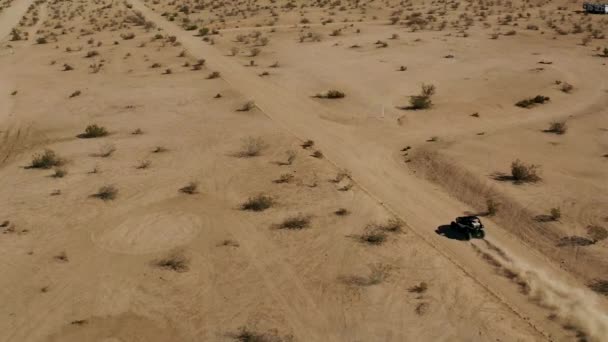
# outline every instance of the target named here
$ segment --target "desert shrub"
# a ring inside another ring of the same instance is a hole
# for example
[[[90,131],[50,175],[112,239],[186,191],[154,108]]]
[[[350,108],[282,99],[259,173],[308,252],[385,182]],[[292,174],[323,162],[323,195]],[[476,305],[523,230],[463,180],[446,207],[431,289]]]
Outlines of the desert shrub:
[[[95,50],[91,50],[86,53],[85,58],[90,58],[95,57],[99,55],[99,52]]]
[[[286,218],[285,220],[278,225],[278,228],[281,229],[298,230],[303,229],[309,227],[311,221],[309,216],[301,215],[303,214],[298,214],[298,215]]]
[[[431,108],[432,104],[431,96],[435,94],[435,86],[431,84],[428,85],[424,84],[421,87],[421,92],[419,95],[411,96],[410,99],[410,106],[406,109],[411,109],[415,110]]]
[[[332,182],[337,183],[341,182],[343,179],[347,178],[351,178],[351,172],[345,169],[341,169],[343,170],[339,170],[335,178],[331,180]]]
[[[198,183],[194,182],[190,182],[185,186],[179,189],[179,190],[181,193],[190,194],[194,194],[198,193]]]
[[[260,212],[266,210],[274,205],[274,201],[272,197],[265,195],[261,194],[250,198],[240,206],[242,210]]]
[[[599,226],[595,226],[591,225],[586,228],[587,229],[587,233],[590,238],[597,242],[605,239],[608,238],[608,231],[606,228]]]
[[[323,154],[320,150],[316,150],[310,155],[313,157],[319,159],[323,158],[324,155]]]
[[[39,37],[36,39],[36,43],[39,44],[47,44],[48,42],[46,37]]]
[[[349,285],[361,286],[365,287],[379,284],[383,282],[387,278],[389,274],[390,266],[381,264],[373,264],[370,266],[371,270],[369,275],[365,276],[359,276],[357,275],[340,277],[343,282]]]
[[[563,82],[560,87],[560,90],[565,93],[569,93],[573,90],[574,86],[566,82]]]
[[[592,245],[596,242],[595,241],[584,237],[576,236],[568,236],[560,238],[556,245],[559,247],[569,247],[584,246],[588,246]]]
[[[294,175],[290,173],[284,173],[286,174],[281,174],[279,178],[273,181],[273,182],[278,184],[289,183],[294,179]]]
[[[363,243],[365,243],[371,245],[380,245],[384,243],[387,239],[387,234],[384,232],[380,230],[374,229],[368,229],[370,230],[366,230],[363,234],[359,236],[359,240]]]
[[[588,284],[588,287],[595,292],[596,292],[605,296],[608,296],[608,280],[594,279],[596,280],[594,280]]]
[[[140,162],[139,162],[137,166],[135,167],[138,169],[146,169],[150,167],[151,163],[149,160],[144,160]]]
[[[168,151],[168,149],[162,146],[158,146],[156,147],[151,151],[154,153],[160,153]]]
[[[388,232],[401,232],[404,225],[404,222],[399,219],[395,218],[392,218],[385,223],[383,224],[373,224],[367,227],[371,230],[376,230]]]
[[[29,167],[31,168],[50,169],[50,168],[62,165],[65,162],[59,157],[58,157],[54,151],[49,149],[45,149],[42,153],[36,154],[32,157],[31,165]]]
[[[305,141],[301,144],[302,149],[303,148],[306,149],[311,147],[314,146],[314,141],[312,140],[307,140]]]
[[[258,56],[261,51],[259,48],[252,48],[250,51],[250,57],[254,57]]]
[[[207,79],[214,79],[220,77],[220,73],[216,71],[211,72],[208,76]]]
[[[177,272],[185,272],[189,270],[189,261],[182,253],[178,252],[172,252],[167,256],[159,260],[154,263],[157,267]]]
[[[486,212],[488,216],[495,216],[498,211],[500,204],[496,201],[493,199],[491,198],[486,200],[487,212]]]
[[[550,209],[550,216],[551,220],[555,221],[559,221],[562,215],[561,214],[561,210],[559,207],[555,207]]]
[[[237,333],[232,335],[233,339],[238,342],[282,342],[285,340],[280,337],[274,332],[264,333],[257,332],[249,328],[245,327],[240,327]],[[292,338],[287,338],[286,341],[291,339]]]
[[[536,165],[523,163],[518,159],[511,163],[511,175],[513,180],[517,182],[535,182],[540,180],[540,176],[538,174],[539,167]]]
[[[54,171],[54,175],[53,173],[52,177],[57,178],[62,178],[68,174],[67,170],[63,168],[56,168]]]
[[[428,284],[426,282],[422,282],[408,289],[408,291],[412,293],[416,293],[421,294],[426,292],[428,288]]]
[[[259,156],[261,153],[267,146],[263,139],[259,137],[256,138],[252,137],[248,137],[244,139],[243,138],[241,151],[238,154],[239,157],[252,157]]]
[[[138,128],[134,130],[130,133],[133,135],[140,135],[144,133],[142,129]]]
[[[202,27],[204,28],[199,29],[198,33],[200,37],[201,36],[205,36],[209,34],[209,29],[206,27]]]
[[[567,125],[565,121],[555,121],[557,122],[552,122],[549,127],[545,132],[553,133],[561,135],[566,133],[567,129]]]
[[[70,94],[69,98],[73,98],[78,96],[81,95],[81,91],[79,90],[77,90]]]
[[[537,96],[519,101],[515,104],[516,106],[524,108],[529,108],[537,104],[544,104],[544,103],[549,101],[550,99],[551,98],[547,97],[541,95],[537,95]]]
[[[343,208],[340,208],[333,212],[337,216],[346,216],[350,214],[350,213],[347,209]]]
[[[234,56],[235,56],[239,53],[240,49],[237,47],[231,47],[230,52],[231,50],[231,55]]]
[[[110,156],[116,151],[116,147],[114,145],[110,144],[106,144],[101,147],[99,152],[96,156],[105,158]]]
[[[79,135],[80,138],[93,138],[102,137],[108,135],[109,133],[106,128],[102,126],[98,126],[97,124],[94,124],[90,125],[85,128],[85,132]]]
[[[317,94],[315,97],[319,98],[334,99],[344,98],[345,96],[346,95],[342,92],[338,90],[330,90],[324,93]]]
[[[95,197],[105,201],[109,200],[113,200],[117,197],[118,191],[118,190],[115,186],[111,185],[101,186],[96,194],[92,196]]]

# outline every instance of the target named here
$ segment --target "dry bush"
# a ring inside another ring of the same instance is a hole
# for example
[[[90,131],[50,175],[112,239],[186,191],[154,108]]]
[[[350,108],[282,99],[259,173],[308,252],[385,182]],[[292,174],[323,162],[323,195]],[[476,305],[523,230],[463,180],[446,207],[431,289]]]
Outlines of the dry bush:
[[[335,99],[344,98],[345,96],[346,95],[342,92],[338,90],[329,90],[329,91],[315,95],[315,97],[320,98],[331,99]]]
[[[541,179],[538,174],[539,166],[531,164],[526,164],[518,159],[511,163],[511,176],[513,181],[522,183],[527,182],[536,182]]]
[[[131,32],[126,33],[120,34],[120,37],[124,40],[130,40],[134,38],[135,36],[135,34]]]
[[[605,296],[608,296],[608,280],[595,279],[588,284],[588,287],[595,292]]]
[[[160,153],[168,151],[168,149],[162,146],[158,146],[156,147],[151,151],[154,153]]]
[[[224,246],[235,247],[239,247],[240,245],[237,241],[229,239],[226,239],[222,241],[216,246]]]
[[[151,163],[149,160],[144,160],[140,162],[139,162],[137,166],[136,165],[136,169],[148,169],[150,167]]]
[[[550,124],[549,128],[544,131],[546,132],[561,135],[565,134],[567,131],[567,125],[565,121],[557,121],[550,123]]]
[[[266,195],[260,194],[250,198],[240,206],[241,210],[260,212],[265,210],[273,206],[275,202],[273,198]]]
[[[262,138],[258,137],[256,138],[252,137],[248,137],[242,140],[242,147],[240,152],[236,155],[239,157],[245,158],[259,156],[263,150],[267,147],[267,145]]]
[[[287,158],[285,162],[277,162],[277,164],[283,166],[287,166],[292,165],[295,160],[297,156],[296,152],[292,150],[287,150],[289,151],[286,151]]]
[[[310,155],[313,157],[319,159],[323,158],[324,155],[323,154],[320,150],[316,150]]]
[[[93,124],[88,126],[87,126],[84,133],[78,135],[79,138],[95,138],[100,137],[107,136],[109,133],[106,128],[102,126],[98,126],[97,124]]]
[[[114,200],[117,196],[118,192],[118,190],[115,186],[111,185],[105,185],[107,186],[102,186],[98,191],[97,193],[92,195],[93,197],[106,201],[110,200]]]
[[[240,49],[237,47],[231,47],[230,52],[231,50],[231,56],[235,56],[239,53]]]
[[[290,173],[284,173],[286,174],[281,174],[279,178],[273,181],[273,182],[278,184],[289,183],[294,179],[294,175]]]
[[[387,237],[388,237],[386,233],[380,230],[374,229],[369,229],[359,236],[359,238],[360,242],[375,246],[380,245],[387,241]]]
[[[350,213],[347,209],[343,208],[340,208],[333,212],[337,216],[346,216],[350,214]]]
[[[255,57],[259,55],[261,51],[259,48],[255,48],[255,47],[250,50],[250,57]]]
[[[301,146],[302,148],[307,149],[313,146],[314,146],[314,141],[312,140],[307,140],[305,141],[301,144]]]
[[[54,171],[54,175],[53,173],[52,177],[57,178],[62,178],[68,174],[67,170],[63,168],[56,168]]]
[[[81,91],[79,90],[77,90],[70,94],[69,98],[73,98],[78,96],[81,95]]]
[[[311,220],[309,216],[306,216],[302,214],[298,214],[298,215],[287,218],[276,227],[279,229],[300,230],[309,227],[310,223]]]
[[[220,77],[220,73],[216,71],[214,71],[210,73],[207,77],[207,79],[213,79],[218,78]]]
[[[486,200],[486,204],[487,208],[486,215],[488,216],[492,216],[496,215],[499,209],[500,205],[497,201],[491,198]]]
[[[411,96],[410,99],[410,106],[406,107],[406,109],[414,110],[427,109],[431,107],[432,103],[431,96],[435,94],[435,90],[436,90],[435,86],[431,84],[427,85],[428,84],[422,84],[421,88],[421,92],[419,95]]]
[[[54,255],[54,259],[60,262],[68,262],[69,260],[69,259],[66,252],[64,251],[62,251],[62,252],[55,256]]]
[[[426,292],[428,288],[428,284],[426,282],[422,282],[408,289],[408,291],[412,293],[416,293],[421,294]]]
[[[190,182],[185,186],[179,189],[179,192],[187,194],[197,194],[198,192],[198,183],[194,182]]]
[[[538,104],[543,104],[546,102],[550,101],[550,98],[541,95],[537,95],[537,96],[519,101],[515,104],[517,106],[523,108],[530,108]]]
[[[549,216],[552,221],[559,221],[562,215],[561,213],[561,209],[559,207],[555,207],[550,209],[550,214]]]
[[[574,86],[566,82],[563,82],[560,87],[560,90],[565,93],[569,93],[573,90]]]
[[[132,135],[141,135],[145,132],[139,128],[138,128],[131,132]]]
[[[402,229],[404,225],[404,222],[397,218],[392,218],[385,223],[383,224],[370,224],[365,228],[369,231],[375,231],[394,232],[392,233],[398,232],[402,232]]]
[[[114,145],[110,144],[104,144],[100,149],[99,153],[95,154],[95,156],[105,158],[110,156],[116,151],[116,147]]]
[[[238,333],[229,335],[236,341],[239,342],[284,342],[291,341],[292,339],[289,335],[284,339],[279,336],[274,332],[263,333],[257,332],[250,328],[245,327],[241,327],[238,329]]]
[[[49,169],[53,167],[60,166],[64,163],[64,160],[56,155],[54,151],[49,149],[45,149],[42,153],[36,154],[32,157],[31,165],[28,167],[30,168]]]
[[[345,179],[349,179],[351,178],[351,174],[349,170],[343,169],[341,170],[339,170],[335,178],[331,180],[332,182],[337,183],[338,183]]]
[[[586,227],[587,233],[587,234],[592,240],[596,242],[601,241],[607,238],[608,238],[608,231],[606,228],[599,226],[595,226],[591,225]]]
[[[189,270],[189,260],[180,252],[174,251],[167,256],[161,259],[154,262],[154,265],[160,268],[182,273]]]

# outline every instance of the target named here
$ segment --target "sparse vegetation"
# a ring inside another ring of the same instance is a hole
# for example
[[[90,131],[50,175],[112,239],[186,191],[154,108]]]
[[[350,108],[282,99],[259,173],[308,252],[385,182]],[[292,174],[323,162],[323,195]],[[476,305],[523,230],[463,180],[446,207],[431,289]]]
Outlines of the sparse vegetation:
[[[92,196],[105,201],[113,200],[117,197],[118,193],[118,189],[115,186],[111,185],[107,185],[100,187],[97,193]]]
[[[518,159],[511,163],[511,176],[514,181],[523,183],[528,182],[536,182],[541,179],[538,174],[539,166],[531,164],[526,164]]]
[[[194,182],[190,182],[185,186],[179,189],[179,190],[181,193],[190,194],[190,195],[198,193],[198,183]]]
[[[492,216],[496,215],[499,209],[500,205],[497,201],[491,198],[489,199],[487,199],[486,202],[487,209],[486,213],[488,216]]]
[[[545,96],[539,95],[537,95],[537,96],[519,101],[516,104],[516,106],[524,108],[530,108],[538,104],[543,104],[549,101],[550,99],[551,98]]]
[[[81,138],[95,138],[107,136],[109,133],[106,128],[102,126],[98,126],[97,124],[94,124],[90,125],[85,128],[85,132],[79,135],[78,137]]]
[[[189,270],[189,260],[181,252],[175,251],[167,256],[159,260],[154,263],[157,267],[164,269],[173,271],[181,273]]]
[[[546,132],[561,135],[565,134],[567,131],[567,125],[565,121],[557,121],[550,123],[550,124],[549,128],[544,131]]]
[[[346,216],[350,214],[350,213],[347,209],[343,208],[340,208],[333,212],[337,216]]]
[[[266,210],[274,205],[274,201],[272,197],[265,195],[261,194],[250,198],[245,202],[241,205],[241,209],[248,211],[260,212]]]
[[[259,156],[263,150],[267,147],[267,145],[262,138],[258,137],[248,137],[244,139],[243,138],[241,151],[237,154],[238,157],[247,158],[252,157]]]
[[[344,96],[346,95],[342,92],[338,90],[329,90],[329,91],[315,95],[315,97],[319,98],[332,99],[338,99],[346,97]]]
[[[279,229],[300,230],[309,227],[310,223],[311,220],[309,216],[306,216],[302,214],[298,214],[298,215],[286,218],[284,221],[279,224],[277,228]]]
[[[434,85],[430,84],[422,84],[421,88],[421,92],[419,95],[411,96],[410,99],[410,106],[406,107],[406,109],[415,110],[427,109],[432,106],[432,102],[431,98],[435,93],[436,90]]]
[[[36,154],[33,157],[31,163],[30,168],[49,169],[53,167],[60,166],[64,163],[63,159],[57,156],[55,152],[49,149],[45,149],[42,153]]]

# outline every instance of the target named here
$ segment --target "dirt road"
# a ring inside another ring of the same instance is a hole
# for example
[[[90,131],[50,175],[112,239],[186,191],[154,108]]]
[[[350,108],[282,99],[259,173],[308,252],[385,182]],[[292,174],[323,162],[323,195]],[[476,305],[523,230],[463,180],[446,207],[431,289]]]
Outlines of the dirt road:
[[[355,128],[324,119],[331,116],[331,111],[303,94],[294,94],[266,81],[249,71],[235,60],[226,56],[220,51],[181,29],[147,8],[142,2],[131,0],[132,5],[169,34],[176,36],[193,56],[205,58],[210,68],[221,73],[221,77],[232,86],[255,101],[257,107],[271,119],[300,139],[313,139],[329,160],[339,167],[350,170],[354,179],[360,187],[409,225],[411,232],[419,236],[448,259],[467,276],[473,278],[490,293],[509,307],[546,338],[563,335],[561,326],[546,319],[547,311],[533,303],[509,280],[496,273],[469,243],[447,239],[434,233],[436,228],[449,222],[468,208],[428,184],[417,179],[409,173],[395,152],[400,147],[394,138],[362,136]],[[551,275],[553,280],[576,287],[580,286],[574,279],[551,264],[543,257],[514,238],[505,230],[488,221],[489,231],[488,240],[504,252],[525,261],[527,271],[541,270]],[[473,243],[480,248],[486,248],[482,243]]]

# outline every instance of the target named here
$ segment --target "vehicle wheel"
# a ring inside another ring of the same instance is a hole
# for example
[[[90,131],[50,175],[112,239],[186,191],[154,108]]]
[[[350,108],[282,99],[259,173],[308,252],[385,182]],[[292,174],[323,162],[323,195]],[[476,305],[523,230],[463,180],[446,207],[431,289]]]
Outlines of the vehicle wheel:
[[[457,228],[457,226],[455,222],[453,220],[450,225],[451,228]]]
[[[466,241],[470,240],[471,238],[471,233],[469,231],[465,231],[464,234],[465,234],[464,237]]]
[[[481,230],[480,232],[479,230],[478,237],[478,238],[483,239],[485,238],[485,231]]]

